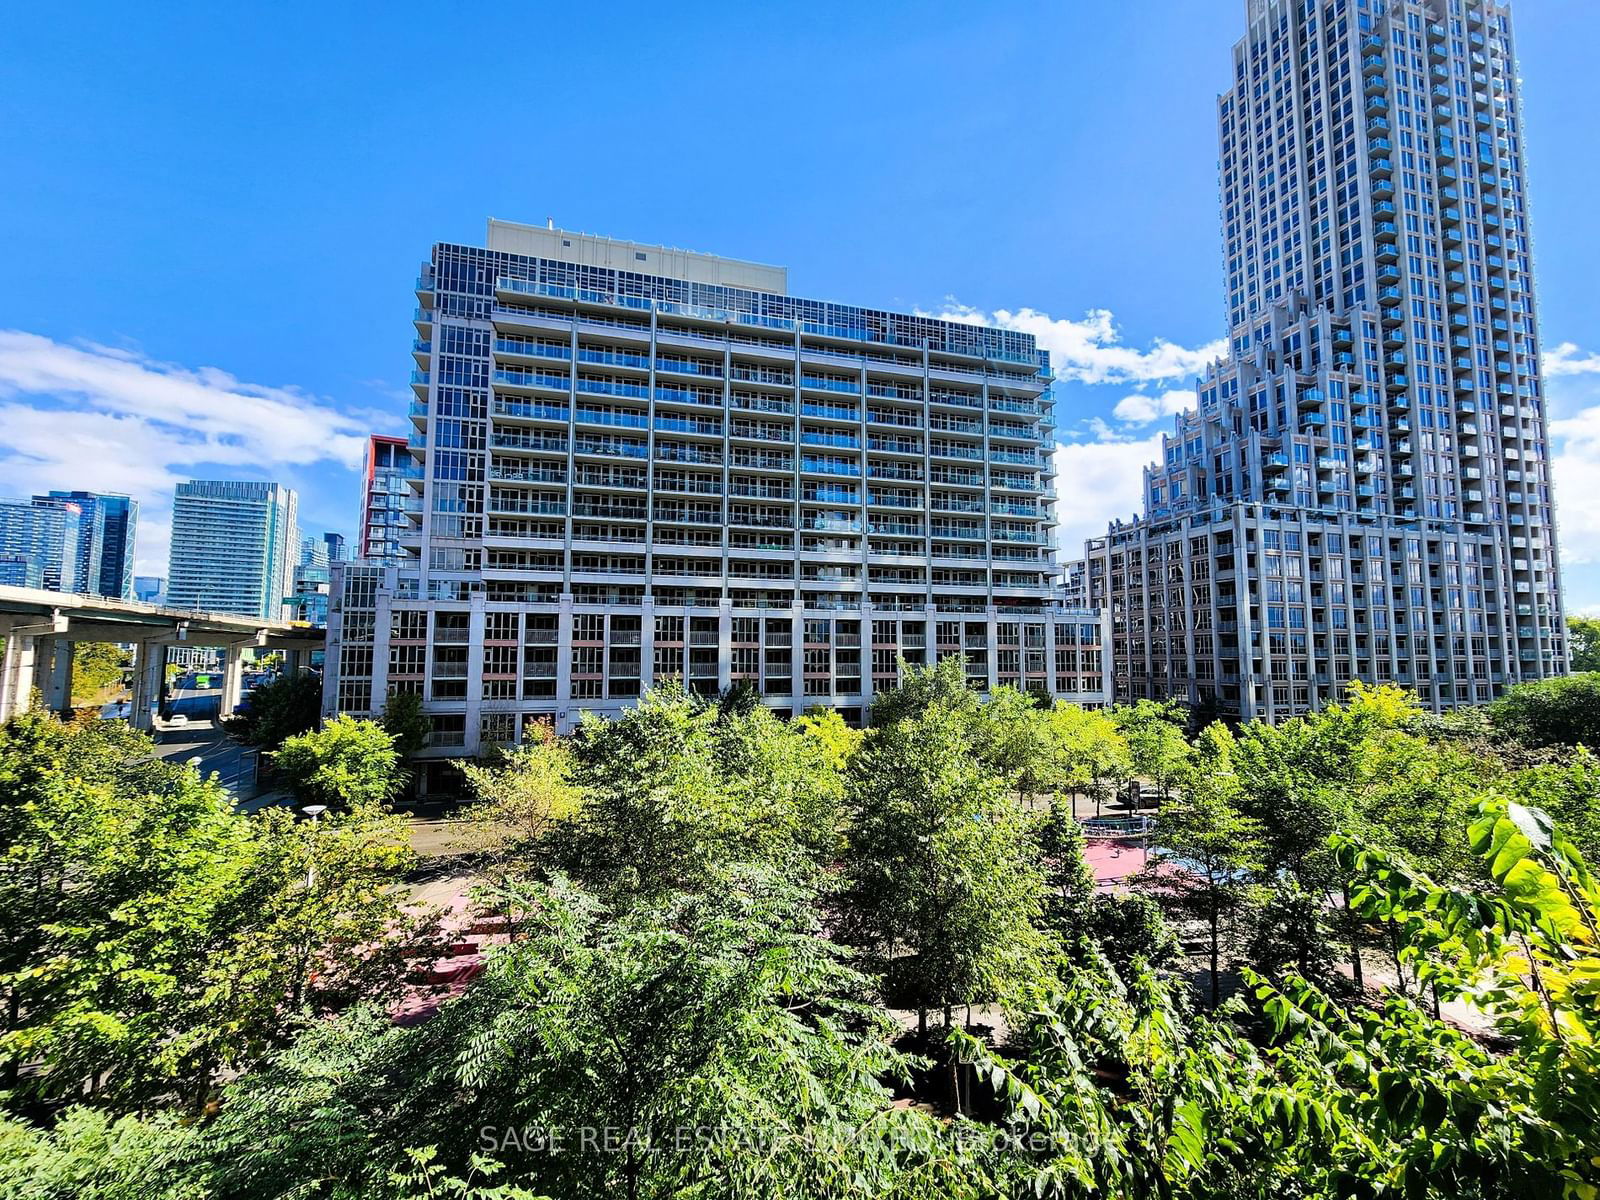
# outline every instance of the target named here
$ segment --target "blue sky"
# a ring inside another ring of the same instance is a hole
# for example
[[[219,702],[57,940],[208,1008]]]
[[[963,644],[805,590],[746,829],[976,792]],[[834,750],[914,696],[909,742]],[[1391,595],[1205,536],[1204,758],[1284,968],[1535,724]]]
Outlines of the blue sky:
[[[883,0],[874,4],[300,5],[92,4],[14,8],[0,50],[0,221],[8,276],[0,314],[0,495],[63,486],[131,490],[146,503],[140,570],[164,574],[170,487],[186,477],[278,478],[300,489],[306,530],[354,528],[361,440],[368,429],[404,432],[413,275],[434,240],[480,241],[490,214],[788,265],[795,294],[931,312],[958,307],[1038,331],[1069,377],[1060,387],[1063,538],[1070,542],[1135,507],[1153,436],[1223,332],[1213,101],[1243,23],[1244,0],[948,4]],[[1600,249],[1593,218],[1600,192],[1600,6],[1589,0],[1515,0],[1544,338],[1557,440],[1556,483],[1571,606],[1600,606],[1600,298]]]

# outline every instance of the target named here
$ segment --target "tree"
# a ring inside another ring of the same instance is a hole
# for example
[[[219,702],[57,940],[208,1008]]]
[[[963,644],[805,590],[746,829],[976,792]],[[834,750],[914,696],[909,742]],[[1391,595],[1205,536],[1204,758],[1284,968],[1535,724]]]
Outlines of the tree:
[[[569,744],[549,733],[515,746],[498,748],[486,764],[465,763],[462,769],[475,801],[456,819],[465,848],[486,858],[490,883],[506,887],[513,875],[534,869],[542,841],[560,821],[573,820],[582,803],[582,790],[572,781],[576,768]]]
[[[67,1109],[52,1128],[40,1129],[0,1116],[0,1194],[39,1200],[206,1200],[206,1187],[190,1175],[183,1157],[194,1137],[174,1118],[165,1115],[149,1120],[127,1114],[117,1118],[92,1108],[80,1106]]]
[[[764,705],[743,712],[709,707],[674,682],[648,691],[639,704],[613,721],[586,717],[572,743],[572,784],[582,792],[583,804],[556,825],[545,842],[545,861],[595,889],[620,910],[634,901],[705,887],[718,864],[759,861],[784,862],[805,872],[835,850],[841,785],[825,744],[802,727],[778,721]]]
[[[939,659],[936,665],[918,666],[910,664],[903,657],[898,661],[899,680],[895,688],[875,694],[871,710],[871,725],[886,726],[921,714],[932,708],[943,708],[960,712],[970,717],[978,713],[979,697],[967,684],[965,659],[958,654]]]
[[[1095,798],[1097,816],[1103,801],[1133,771],[1129,747],[1114,717],[1102,710],[1092,710],[1062,702],[1049,711],[1046,734],[1051,760],[1050,776],[1053,789],[1071,791],[1074,797],[1081,792],[1088,792]]]
[[[81,698],[87,703],[100,703],[106,695],[120,693],[124,686],[125,673],[131,664],[130,654],[111,643],[85,642],[80,641],[72,644],[73,661],[72,700]]]
[[[1082,827],[1074,817],[1069,806],[1058,797],[1052,803],[1048,811],[1035,820],[1034,830],[1044,888],[1041,918],[1041,926],[1069,938],[1087,933],[1097,886],[1085,857],[1085,840]]]
[[[190,1111],[204,1106],[219,1075],[246,1069],[286,1039],[301,1012],[392,994],[404,969],[403,948],[415,944],[420,918],[403,913],[395,884],[410,858],[403,825],[366,807],[313,824],[277,808],[249,817],[238,812],[216,779],[148,757],[149,741],[116,722],[71,726],[31,714],[0,729],[0,820],[7,822],[0,871],[0,924],[4,937],[0,990],[7,1000],[0,1047],[11,1087],[31,1105],[73,1098],[123,1110],[174,1097]]]
[[[1600,674],[1581,674],[1526,683],[1512,688],[1490,706],[1491,720],[1500,734],[1529,746],[1585,746],[1600,750]]]
[[[258,686],[246,698],[244,711],[224,718],[224,728],[247,744],[270,749],[277,749],[286,739],[316,728],[321,716],[322,683],[320,677],[310,671],[294,675],[283,675],[269,683]]]
[[[851,764],[846,800],[848,848],[844,859],[846,924],[854,941],[873,950],[925,1024],[926,1009],[949,1006],[1008,997],[1036,974],[1039,941],[1034,925],[1040,910],[1043,881],[1033,859],[1023,819],[1000,778],[970,753],[969,718],[959,710],[931,707],[922,713],[873,730]]]
[[[1233,765],[1235,741],[1224,725],[1214,724],[1201,732],[1194,748],[1195,768],[1187,777],[1180,802],[1163,809],[1157,828],[1159,848],[1151,857],[1145,881],[1157,897],[1185,915],[1205,923],[1209,952],[1210,1005],[1214,1010],[1220,1002],[1220,962],[1227,927],[1248,903],[1253,893],[1252,873],[1260,870],[1262,845],[1260,824],[1237,810],[1241,787]]]
[[[426,747],[432,731],[432,720],[424,711],[421,693],[406,691],[390,693],[378,721],[394,740],[394,748],[403,761],[408,761]]]
[[[237,1084],[200,1146],[207,1174],[220,1195],[300,1195],[312,1180],[338,1179],[350,1195],[376,1195],[399,1164],[420,1156],[450,1179],[480,1178],[570,1200],[618,1200],[691,1194],[711,1200],[767,1195],[816,1200],[844,1195],[973,1198],[986,1193],[956,1135],[924,1112],[893,1106],[887,1081],[905,1081],[911,1064],[889,1047],[893,1022],[867,1004],[869,984],[818,931],[810,894],[762,868],[735,868],[707,892],[662,895],[619,913],[566,880],[527,886],[508,904],[524,916],[517,937],[463,996],[419,1028],[399,1029],[369,1014],[323,1024],[265,1070]]]
[[[377,723],[340,715],[316,730],[287,738],[273,757],[275,766],[301,803],[334,807],[380,806],[388,802],[400,788],[404,777],[393,736]]]
[[[1568,616],[1567,622],[1570,668],[1574,673],[1588,673],[1600,671],[1600,619],[1590,617]]]
[[[1048,711],[1039,708],[1030,694],[1013,687],[1003,685],[995,688],[987,702],[978,709],[975,735],[977,752],[1011,787],[1022,794],[1030,807],[1036,792],[1053,786],[1055,779],[1055,763],[1050,737],[1050,719]]]
[[[1500,783],[1504,793],[1524,806],[1547,813],[1586,860],[1600,861],[1600,758],[1584,747],[1578,747],[1561,761],[1529,767],[1509,775]]]
[[[1332,844],[1362,910],[1403,930],[1402,956],[1443,1000],[1463,999],[1490,1016],[1505,1048],[1492,1050],[1402,994],[1390,994],[1381,1010],[1341,1009],[1311,986],[1291,978],[1281,989],[1257,978],[1255,990],[1278,1040],[1251,1106],[1264,1117],[1254,1135],[1265,1152],[1283,1159],[1307,1194],[1454,1196],[1591,1196],[1600,1188],[1600,1165],[1593,1153],[1600,1122],[1600,942],[1600,891],[1577,849],[1545,815],[1491,795],[1479,803],[1468,842],[1492,880],[1493,889],[1456,889],[1438,884],[1390,854],[1338,836]]]
[[[841,774],[862,743],[863,735],[861,730],[850,727],[836,709],[828,709],[820,712],[804,714],[794,722],[804,734],[819,743],[828,769]]]
[[[1186,714],[1181,704],[1174,701],[1160,702],[1143,699],[1113,710],[1113,717],[1127,744],[1133,773],[1152,782],[1160,790],[1163,803],[1169,799],[1173,787],[1182,777],[1189,764],[1190,748],[1184,736]]]

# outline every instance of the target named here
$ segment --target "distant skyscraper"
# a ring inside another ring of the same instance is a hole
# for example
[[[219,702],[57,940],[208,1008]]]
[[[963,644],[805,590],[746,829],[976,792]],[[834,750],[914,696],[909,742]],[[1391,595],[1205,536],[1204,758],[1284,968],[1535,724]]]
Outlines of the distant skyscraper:
[[[43,588],[43,571],[37,560],[25,555],[13,552],[0,552],[0,585],[38,589]]]
[[[173,607],[251,614],[281,620],[292,583],[292,569],[298,554],[297,495],[293,490],[275,483],[228,481],[192,481],[177,486],[174,504],[167,601]]]
[[[83,576],[88,557],[83,543],[89,539],[83,506],[76,502],[46,497],[36,497],[32,500],[0,500],[0,557],[13,564],[6,577],[27,579],[26,585],[67,592],[84,591]]]
[[[132,597],[134,555],[139,506],[137,501],[125,495],[75,491],[52,490],[46,497],[35,496],[35,500],[58,500],[79,504],[82,513],[78,550],[78,589],[116,598]]]
[[[1401,682],[1433,709],[1486,701],[1512,684],[1564,672],[1567,663],[1527,216],[1522,118],[1509,10],[1487,0],[1248,0],[1249,33],[1233,50],[1229,87],[1217,101],[1231,352],[1199,382],[1197,410],[1179,416],[1146,480],[1144,517],[1089,543],[1089,602],[1111,608],[1117,699],[1174,696],[1244,717],[1287,717],[1338,699],[1353,679]]]
[[[399,538],[409,525],[405,515],[408,507],[414,510],[417,504],[415,494],[406,479],[417,471],[405,438],[375,434],[370,436],[365,466],[361,521],[358,534],[359,556],[371,564],[386,565],[400,563],[402,554]]]
[[[327,568],[329,559],[327,543],[320,537],[312,535],[305,535],[300,538],[297,565]]]
[[[160,604],[165,603],[165,588],[166,580],[162,577],[146,576],[136,576],[134,580],[134,597],[141,602]]]
[[[326,533],[319,536],[302,536],[299,560],[293,571],[291,613],[292,619],[308,621],[321,627],[327,624],[330,571],[330,561],[345,561],[343,536],[335,533]]]

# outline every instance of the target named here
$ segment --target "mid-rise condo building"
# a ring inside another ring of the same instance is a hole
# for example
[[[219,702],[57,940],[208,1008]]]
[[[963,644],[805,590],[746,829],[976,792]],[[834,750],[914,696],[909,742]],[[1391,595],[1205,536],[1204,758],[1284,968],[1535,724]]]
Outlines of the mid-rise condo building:
[[[1145,482],[1144,515],[1088,543],[1088,603],[1110,608],[1116,698],[1173,697],[1242,717],[1284,718],[1339,698],[1352,680],[1401,682],[1435,710],[1489,700],[1512,684],[1563,672],[1567,662],[1529,234],[1522,115],[1509,9],[1489,0],[1248,0],[1248,33],[1234,49],[1230,84],[1217,101],[1230,351],[1199,383],[1197,409],[1179,416]]]
[[[897,678],[897,662],[963,653],[975,685],[1015,684],[1098,705],[1106,689],[1100,614],[1061,607],[1053,546],[1053,399],[1048,358],[1025,333],[791,297],[784,269],[544,228],[490,222],[487,247],[438,244],[417,283],[415,394],[399,562],[336,564],[325,696],[327,712],[373,713],[397,690],[423,694],[438,754],[472,754],[486,744],[516,740],[529,721],[569,728],[581,711],[618,712],[654,681],[677,676],[703,695],[747,683],[784,714],[830,705],[853,717]]]

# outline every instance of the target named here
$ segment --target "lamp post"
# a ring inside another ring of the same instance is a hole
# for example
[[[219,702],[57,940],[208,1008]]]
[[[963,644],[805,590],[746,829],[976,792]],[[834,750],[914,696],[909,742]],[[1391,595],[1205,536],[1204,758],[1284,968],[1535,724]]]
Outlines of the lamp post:
[[[315,868],[316,829],[318,825],[320,816],[327,812],[327,806],[318,804],[304,806],[300,811],[310,818],[313,828],[311,840],[311,850],[306,881],[306,885],[308,892],[313,888],[315,881]]]

